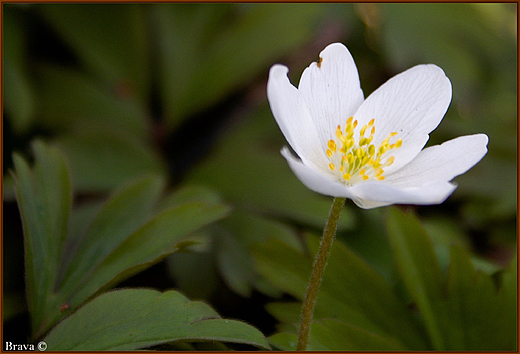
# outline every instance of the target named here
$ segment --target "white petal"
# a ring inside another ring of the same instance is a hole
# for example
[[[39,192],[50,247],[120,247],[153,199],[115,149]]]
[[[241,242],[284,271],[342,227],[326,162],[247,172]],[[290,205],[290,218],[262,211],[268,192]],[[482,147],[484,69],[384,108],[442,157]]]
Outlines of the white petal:
[[[427,148],[420,152],[415,159],[401,169],[391,174],[386,175],[385,182],[400,187],[419,187],[427,183],[434,181],[449,181],[459,175],[464,173],[481,160],[487,152],[488,137],[484,134],[475,134],[477,135],[464,136],[456,138],[439,145]]]
[[[453,192],[457,186],[449,182],[441,181],[435,181],[424,185],[420,187],[398,188],[392,185],[380,182],[371,182],[361,183],[353,187],[352,190],[356,196],[353,200],[360,208],[369,209],[386,205],[397,204],[432,205],[444,202]]]
[[[329,196],[338,197],[353,198],[354,196],[350,191],[350,189],[344,185],[335,181],[330,177],[318,170],[306,165],[301,161],[293,156],[286,146],[281,151],[281,153],[286,159],[291,169],[302,183],[308,188],[318,193]]]
[[[351,55],[347,48],[342,43],[333,43],[325,48],[320,54],[320,63],[313,62],[303,73],[298,88],[303,97],[321,137],[323,143],[335,137],[335,132],[338,125],[344,126],[347,119],[354,114],[363,101],[364,97],[360,85],[357,68]]]
[[[296,88],[290,82],[287,76],[288,68],[282,65],[276,64],[270,69],[267,87],[267,95],[271,110],[275,119],[287,141],[302,160],[309,164],[320,166],[326,165],[326,157],[325,152],[326,146],[322,144],[317,133],[317,129],[306,106],[303,98]]]
[[[381,141],[393,132],[397,132],[391,143],[399,138],[403,140],[402,146],[393,153],[395,160],[393,165],[388,168],[388,172],[395,171],[413,159],[425,145],[428,139],[428,134],[437,127],[447,110],[451,100],[451,83],[440,67],[430,64],[416,66],[401,73],[390,79],[367,98],[356,113],[355,117],[361,126],[374,118],[376,130],[373,141],[377,148]]]

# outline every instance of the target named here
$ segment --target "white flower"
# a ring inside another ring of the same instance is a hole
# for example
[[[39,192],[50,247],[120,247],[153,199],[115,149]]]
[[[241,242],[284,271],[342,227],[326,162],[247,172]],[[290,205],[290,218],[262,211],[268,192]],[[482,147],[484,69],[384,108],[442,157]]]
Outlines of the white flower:
[[[300,181],[311,190],[329,196],[351,198],[359,207],[367,209],[392,204],[439,204],[448,198],[457,187],[449,181],[471,168],[486,154],[488,138],[485,134],[463,136],[422,150],[429,137],[429,133],[437,127],[447,110],[451,100],[451,84],[441,68],[434,65],[418,65],[390,79],[365,100],[360,85],[357,69],[349,50],[339,42],[326,47],[320,54],[320,59],[304,70],[298,88],[292,85],[287,77],[288,67],[277,64],[270,69],[267,94],[272,112],[282,132],[298,157],[294,156],[286,146],[281,152]]]

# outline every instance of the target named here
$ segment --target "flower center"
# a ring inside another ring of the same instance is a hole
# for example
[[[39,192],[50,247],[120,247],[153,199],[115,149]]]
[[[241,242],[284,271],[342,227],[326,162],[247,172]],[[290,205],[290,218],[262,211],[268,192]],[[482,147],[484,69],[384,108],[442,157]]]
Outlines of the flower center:
[[[394,156],[390,155],[391,151],[402,146],[402,139],[397,139],[394,144],[390,144],[390,139],[399,133],[391,132],[380,144],[378,148],[373,144],[371,144],[375,132],[374,119],[360,129],[358,141],[354,136],[354,130],[358,124],[357,120],[353,120],[351,116],[346,122],[345,130],[343,132],[339,124],[335,132],[336,138],[328,141],[326,153],[330,162],[329,167],[345,184],[350,185],[373,178],[377,180],[384,180],[384,168],[390,166],[394,161]],[[364,136],[369,131],[369,137]]]

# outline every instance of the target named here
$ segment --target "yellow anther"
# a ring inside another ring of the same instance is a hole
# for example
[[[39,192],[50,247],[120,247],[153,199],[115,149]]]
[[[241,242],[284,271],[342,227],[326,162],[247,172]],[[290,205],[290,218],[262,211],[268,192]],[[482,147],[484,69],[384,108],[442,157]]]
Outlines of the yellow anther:
[[[385,179],[383,167],[392,165],[395,159],[394,156],[388,156],[387,152],[391,150],[402,146],[402,139],[397,139],[394,144],[390,144],[390,139],[399,133],[391,132],[386,138],[382,140],[378,146],[372,143],[376,131],[375,124],[375,119],[371,119],[368,123],[359,128],[359,135],[355,134],[355,130],[359,122],[352,117],[348,117],[343,131],[341,125],[338,125],[335,132],[335,139],[327,140],[326,149],[326,154],[329,160],[329,169],[339,178],[349,185],[370,179],[381,180]],[[369,136],[365,136],[366,132],[370,132]]]
[[[335,133],[336,137],[339,138],[344,135],[342,134],[344,133],[342,133],[340,125],[338,125],[338,126]]]
[[[335,141],[333,140],[329,140],[327,144],[328,148],[333,152],[337,152],[336,151],[337,146]]]

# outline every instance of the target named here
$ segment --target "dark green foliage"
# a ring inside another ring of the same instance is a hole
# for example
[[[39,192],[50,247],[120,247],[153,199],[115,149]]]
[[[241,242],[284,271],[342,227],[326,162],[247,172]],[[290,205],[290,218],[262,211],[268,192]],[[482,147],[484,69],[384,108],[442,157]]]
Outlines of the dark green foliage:
[[[430,146],[461,135],[483,132],[489,136],[489,153],[477,166],[455,180],[459,187],[444,204],[403,212],[395,208],[360,210],[347,200],[319,297],[310,337],[310,350],[516,350],[517,81],[516,4],[140,4],[3,4],[4,154],[4,210],[17,218],[3,219],[4,340],[14,333],[32,340],[47,340],[50,350],[140,349],[191,350],[270,349],[264,334],[275,349],[295,349],[301,301],[310,275],[312,262],[331,201],[310,191],[297,180],[278,151],[286,143],[269,110],[265,94],[268,68],[276,62],[289,65],[291,81],[296,85],[301,72],[330,42],[341,41],[349,48],[357,64],[365,97],[390,77],[416,64],[433,63],[442,67],[453,84],[453,100],[444,120],[431,135]],[[30,329],[13,325],[29,314]],[[112,289],[116,287],[158,287],[163,293],[148,289]]]

